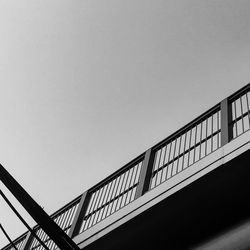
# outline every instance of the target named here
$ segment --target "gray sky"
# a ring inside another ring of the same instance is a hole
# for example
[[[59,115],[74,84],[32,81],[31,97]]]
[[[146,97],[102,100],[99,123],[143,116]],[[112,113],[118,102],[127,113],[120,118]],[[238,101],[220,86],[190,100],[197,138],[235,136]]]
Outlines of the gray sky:
[[[46,211],[50,214],[117,169],[212,106],[250,81],[250,1],[246,0],[181,0],[122,0],[86,0],[82,1],[60,0],[0,0],[0,161]],[[27,231],[2,200],[0,200],[0,221],[13,239]],[[35,224],[21,208],[20,211],[31,225]],[[0,246],[7,244],[4,236],[0,233]],[[1,189],[14,201],[1,183]]]

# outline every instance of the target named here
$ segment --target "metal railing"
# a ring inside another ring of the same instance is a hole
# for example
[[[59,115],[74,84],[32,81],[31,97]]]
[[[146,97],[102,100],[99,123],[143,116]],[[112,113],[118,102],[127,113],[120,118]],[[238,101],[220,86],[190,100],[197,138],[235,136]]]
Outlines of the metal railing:
[[[153,148],[153,152],[155,155],[150,187],[151,189],[179,173],[188,167],[214,151],[221,146],[221,125],[220,121],[221,117],[220,105],[217,105],[191,123]]]
[[[197,118],[176,132],[154,146],[120,169],[66,205],[55,213],[50,216],[71,238],[87,230],[138,198],[174,176],[180,173],[192,165],[250,129],[250,83],[244,87],[219,103]],[[32,235],[27,232],[15,240],[14,243],[19,250],[39,250],[44,249],[36,239]],[[55,249],[56,245],[44,232],[38,225],[33,228],[37,235],[46,245],[50,249]],[[10,250],[14,248],[8,245],[1,250]]]
[[[89,195],[90,197],[85,215],[82,219],[83,220],[81,228],[80,233],[86,230],[112,214],[133,201],[135,197],[136,190],[139,183],[139,177],[143,159],[143,155],[121,169],[120,170],[89,190]]]

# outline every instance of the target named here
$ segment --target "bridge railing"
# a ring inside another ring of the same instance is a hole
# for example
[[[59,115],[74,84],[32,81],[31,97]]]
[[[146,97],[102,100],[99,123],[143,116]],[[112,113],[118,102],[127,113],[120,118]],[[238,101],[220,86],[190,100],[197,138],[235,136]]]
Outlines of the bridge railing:
[[[154,154],[153,168],[151,178],[150,189],[155,187],[174,176],[209,154],[218,149],[221,145],[221,106],[218,104],[176,133],[157,145],[152,150],[152,154]]]
[[[90,189],[50,216],[71,238],[87,230],[149,191],[183,171],[190,166],[206,156],[245,132],[250,129],[250,83],[210,109],[176,132],[160,142]],[[17,238],[14,242],[18,250],[44,249],[40,244],[30,233],[26,233]],[[49,249],[55,249],[56,245],[44,232],[38,225],[33,228],[41,240],[47,245]],[[1,250],[12,250],[11,245],[8,245]]]
[[[78,219],[83,221],[80,229],[78,233],[82,232],[93,226],[102,220],[114,213],[134,200],[137,187],[139,183],[139,178],[144,157],[144,155],[141,155],[118,171],[107,178],[89,190],[85,198],[85,202],[86,210],[82,218]]]

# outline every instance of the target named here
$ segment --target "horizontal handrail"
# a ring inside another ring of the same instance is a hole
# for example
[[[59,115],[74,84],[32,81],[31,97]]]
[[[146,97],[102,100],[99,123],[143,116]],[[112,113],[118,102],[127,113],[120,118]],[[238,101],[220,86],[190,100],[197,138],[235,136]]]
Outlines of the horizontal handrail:
[[[177,160],[182,157],[190,151],[191,151],[197,147],[201,144],[212,138],[212,137],[217,135],[217,134],[221,132],[221,129],[219,129],[219,130],[215,132],[211,135],[210,135],[206,138],[197,143],[193,146],[186,150],[185,151],[174,158],[167,163],[162,166],[156,170],[153,170],[153,177],[156,173],[156,172],[160,171],[164,168],[171,164]]]
[[[132,160],[121,168],[116,171],[108,176],[104,179],[99,182],[90,188],[88,191],[91,192],[94,190],[98,189],[99,187],[104,185],[111,180],[127,171],[132,165],[135,165],[141,161],[142,161],[145,154],[146,153],[143,153],[141,154]]]
[[[244,86],[240,89],[232,94],[228,97],[229,102],[231,102],[237,99],[241,96],[248,92],[249,92],[250,88],[250,83],[248,83],[248,84]]]
[[[154,150],[155,150],[159,148],[167,142],[167,141],[172,140],[178,137],[178,136],[191,128],[195,127],[196,124],[203,121],[210,115],[213,113],[216,113],[220,108],[220,104],[218,103],[208,110],[190,122],[179,129],[175,132],[158,143],[151,148]]]

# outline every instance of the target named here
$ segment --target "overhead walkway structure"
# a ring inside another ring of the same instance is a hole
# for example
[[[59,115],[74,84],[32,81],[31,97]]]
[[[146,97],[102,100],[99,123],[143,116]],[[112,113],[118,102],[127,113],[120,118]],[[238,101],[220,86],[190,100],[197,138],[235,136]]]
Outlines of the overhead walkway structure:
[[[50,216],[69,237],[82,249],[90,250],[101,249],[136,249],[139,245],[139,249],[250,249],[250,203],[249,199],[250,191],[250,83],[219,103],[171,135],[147,150],[124,166],[70,202]],[[36,238],[28,231],[13,241],[18,250],[39,250],[44,249]],[[49,249],[57,249],[56,245],[37,224],[33,229],[38,237],[44,242]],[[13,245],[6,245],[2,250],[13,250]]]

